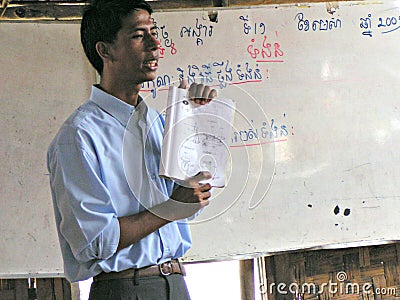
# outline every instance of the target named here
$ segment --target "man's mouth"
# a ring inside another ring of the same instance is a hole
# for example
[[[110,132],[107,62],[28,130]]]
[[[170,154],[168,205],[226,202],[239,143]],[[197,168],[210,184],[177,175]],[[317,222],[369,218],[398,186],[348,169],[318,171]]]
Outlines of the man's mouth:
[[[152,60],[148,60],[144,61],[143,65],[151,69],[156,69],[158,66],[158,60],[156,59],[150,59]]]

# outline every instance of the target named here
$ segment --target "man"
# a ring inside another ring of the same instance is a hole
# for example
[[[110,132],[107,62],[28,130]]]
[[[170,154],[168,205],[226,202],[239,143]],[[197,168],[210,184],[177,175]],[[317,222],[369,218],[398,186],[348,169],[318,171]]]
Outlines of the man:
[[[48,166],[56,220],[66,276],[72,282],[94,277],[89,299],[190,299],[183,278],[184,270],[177,260],[191,247],[190,229],[184,219],[192,217],[209,202],[211,185],[198,183],[210,177],[210,173],[202,172],[188,181],[186,186],[176,184],[158,176],[163,128],[163,120],[154,110],[148,107],[139,95],[142,83],[155,79],[159,55],[159,42],[156,38],[157,32],[151,15],[152,9],[145,1],[125,0],[100,0],[88,8],[84,14],[81,26],[81,38],[83,47],[88,58],[101,77],[100,83],[92,87],[90,98],[68,118],[51,144],[48,153]],[[200,104],[205,104],[217,95],[208,86],[192,84],[189,89],[189,97]],[[136,138],[134,144],[123,149],[123,139],[128,126]],[[128,183],[124,170],[126,166],[134,175],[134,188]],[[122,151],[128,151],[130,165],[124,166]],[[187,88],[184,79],[179,87]]]

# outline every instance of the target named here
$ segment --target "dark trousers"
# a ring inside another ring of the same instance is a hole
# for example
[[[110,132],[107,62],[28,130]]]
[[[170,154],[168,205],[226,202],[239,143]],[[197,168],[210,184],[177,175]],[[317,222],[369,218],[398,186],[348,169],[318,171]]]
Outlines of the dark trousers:
[[[91,287],[89,300],[168,300],[191,300],[184,280],[182,274],[172,274],[167,276],[157,276],[143,277],[135,279],[116,279],[93,282]]]

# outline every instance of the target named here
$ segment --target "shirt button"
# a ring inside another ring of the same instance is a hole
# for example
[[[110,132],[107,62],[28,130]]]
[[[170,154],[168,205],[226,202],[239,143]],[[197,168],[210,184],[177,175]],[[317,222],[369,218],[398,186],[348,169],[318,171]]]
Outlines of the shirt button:
[[[156,179],[156,175],[154,174],[152,174],[151,177],[154,181]]]

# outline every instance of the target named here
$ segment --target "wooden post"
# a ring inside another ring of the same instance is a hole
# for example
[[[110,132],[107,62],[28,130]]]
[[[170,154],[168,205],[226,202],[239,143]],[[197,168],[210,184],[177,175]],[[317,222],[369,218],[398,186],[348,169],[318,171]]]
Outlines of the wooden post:
[[[37,293],[38,299],[43,300],[51,300],[55,299],[60,300],[72,300],[71,293],[71,285],[66,279],[62,278],[43,278],[41,279],[37,279]]]
[[[254,278],[254,260],[252,259],[248,259],[246,260],[240,260],[240,277],[241,295],[241,299],[244,300],[253,300],[255,299]]]

